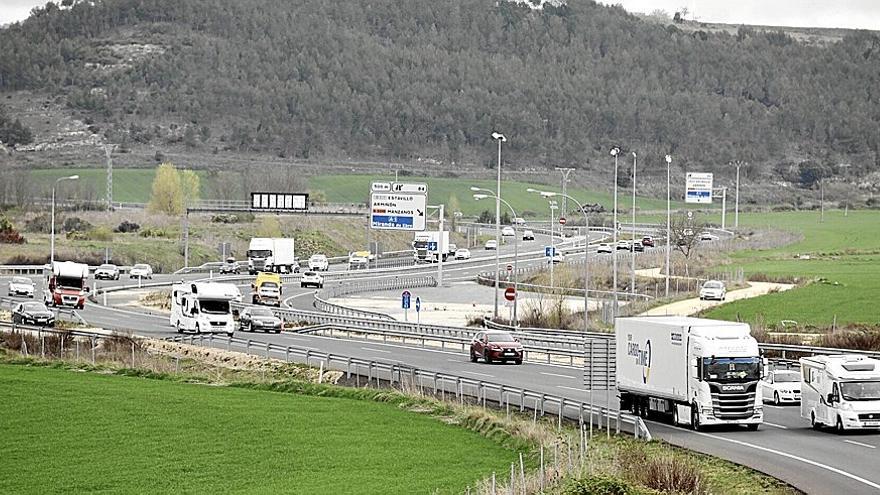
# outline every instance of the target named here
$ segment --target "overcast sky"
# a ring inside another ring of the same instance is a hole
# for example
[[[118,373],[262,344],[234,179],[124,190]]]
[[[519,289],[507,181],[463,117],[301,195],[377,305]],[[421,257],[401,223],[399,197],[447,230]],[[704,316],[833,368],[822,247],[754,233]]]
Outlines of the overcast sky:
[[[684,7],[690,11],[689,20],[695,16],[697,20],[705,22],[720,22],[724,23],[813,27],[836,27],[880,30],[880,0],[618,0],[614,1],[600,0],[602,4],[619,4],[629,11],[649,13],[657,8],[667,11],[670,15]],[[0,0],[0,25],[25,19],[34,6],[45,5],[46,1],[24,0]]]

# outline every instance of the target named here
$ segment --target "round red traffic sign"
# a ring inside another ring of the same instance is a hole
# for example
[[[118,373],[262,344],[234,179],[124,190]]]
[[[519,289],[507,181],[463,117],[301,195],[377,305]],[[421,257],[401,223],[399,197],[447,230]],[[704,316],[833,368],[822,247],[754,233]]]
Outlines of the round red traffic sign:
[[[559,224],[564,225],[566,224],[566,218],[562,217],[559,220]]]
[[[506,300],[510,301],[514,301],[516,297],[516,292],[514,288],[513,287],[509,287],[505,290],[504,295]]]
[[[507,264],[506,267],[507,271],[510,272],[513,270],[513,266],[511,264]]]

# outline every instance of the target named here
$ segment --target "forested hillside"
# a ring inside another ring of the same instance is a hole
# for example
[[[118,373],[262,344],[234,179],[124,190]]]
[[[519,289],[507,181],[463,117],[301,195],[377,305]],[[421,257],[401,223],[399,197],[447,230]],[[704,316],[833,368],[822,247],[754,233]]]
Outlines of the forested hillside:
[[[447,161],[490,162],[494,148],[489,135],[495,129],[508,135],[508,160],[521,163],[583,166],[607,160],[607,149],[614,144],[649,155],[669,153],[711,169],[737,159],[782,167],[810,160],[820,163],[852,162],[851,174],[880,168],[880,35],[855,31],[841,42],[823,46],[805,46],[782,34],[740,29],[737,35],[683,32],[674,26],[646,23],[620,10],[581,0],[540,10],[496,0],[406,0],[335,1],[319,0],[106,0],[86,3],[66,1],[65,9],[48,4],[22,23],[0,30],[0,88],[6,92],[26,89],[58,94],[112,143],[176,143],[191,147],[265,151],[288,157],[347,156],[394,157],[430,156]]]

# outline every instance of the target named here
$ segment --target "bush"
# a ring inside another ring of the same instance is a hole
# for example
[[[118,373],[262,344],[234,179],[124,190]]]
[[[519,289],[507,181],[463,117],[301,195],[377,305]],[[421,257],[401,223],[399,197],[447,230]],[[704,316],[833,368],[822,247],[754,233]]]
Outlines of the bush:
[[[86,221],[78,217],[69,217],[64,220],[61,230],[63,232],[73,232],[71,231],[85,232],[91,230],[93,227],[93,225]]]
[[[246,223],[253,222],[254,218],[254,215],[249,213],[245,213],[241,214],[224,214],[212,215],[211,222],[216,223],[232,224],[237,223]]]
[[[880,329],[876,328],[871,328],[858,327],[824,335],[818,340],[818,346],[857,350],[880,351]]]
[[[632,486],[624,480],[603,474],[597,474],[586,478],[571,480],[562,490],[562,495],[632,495],[646,493],[646,491]]]
[[[113,233],[109,228],[105,227],[97,227],[89,230],[86,234],[87,239],[95,241],[103,241],[108,242],[113,240]]]
[[[140,236],[145,238],[154,237],[159,237],[166,238],[170,237],[169,232],[165,229],[157,227],[146,227],[139,231]]]
[[[0,243],[5,244],[22,244],[26,242],[25,238],[14,228],[10,220],[4,215],[0,215]]]
[[[25,229],[27,232],[38,233],[51,233],[51,220],[50,215],[44,213],[33,218],[25,222]]]
[[[140,229],[140,225],[136,223],[130,222],[126,220],[118,225],[114,230],[114,232],[121,233],[127,233],[136,232]]]

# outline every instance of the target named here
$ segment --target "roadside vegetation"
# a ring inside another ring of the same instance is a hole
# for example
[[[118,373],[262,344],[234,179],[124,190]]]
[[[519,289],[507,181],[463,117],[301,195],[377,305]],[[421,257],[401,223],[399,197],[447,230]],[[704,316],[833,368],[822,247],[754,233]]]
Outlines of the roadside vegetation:
[[[313,493],[332,490],[336,493],[490,493],[490,477],[495,472],[499,491],[507,492],[511,463],[515,466],[514,486],[517,493],[697,493],[796,493],[781,482],[728,462],[675,448],[661,442],[644,443],[625,436],[607,438],[599,431],[591,440],[566,424],[558,430],[554,418],[539,418],[439,400],[406,383],[398,389],[355,388],[332,383],[346,383],[344,374],[229,352],[162,342],[134,340],[122,335],[104,341],[97,363],[73,359],[69,337],[47,340],[44,359],[22,356],[22,340],[28,340],[32,352],[41,344],[33,337],[4,333],[0,343],[0,382],[9,385],[0,412],[7,419],[1,452],[8,461],[0,467],[0,489],[5,493],[25,493],[38,483],[44,493],[101,490],[129,491],[148,485],[170,491],[204,490]],[[59,359],[60,340],[67,339],[65,360]],[[44,421],[64,410],[64,421]],[[27,461],[38,456],[45,461],[37,465]],[[89,459],[89,470],[80,469],[83,459]],[[523,473],[519,467],[519,453],[523,454]],[[543,448],[544,472],[540,469]]]

